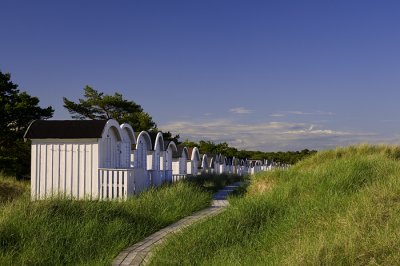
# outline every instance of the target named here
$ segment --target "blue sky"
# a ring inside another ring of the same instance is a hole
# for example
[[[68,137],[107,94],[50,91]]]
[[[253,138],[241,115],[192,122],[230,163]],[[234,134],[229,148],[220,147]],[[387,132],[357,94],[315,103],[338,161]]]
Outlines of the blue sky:
[[[69,115],[62,106],[62,96],[75,100],[82,96],[84,86],[88,85],[106,93],[121,92],[125,98],[136,101],[151,115],[161,130],[169,130],[191,140],[207,139],[218,142],[226,141],[235,147],[267,151],[309,149],[325,149],[362,142],[379,143],[400,143],[400,137],[400,30],[399,1],[199,1],[7,1],[2,1],[0,56],[0,71],[12,73],[12,80],[30,94],[39,97],[42,106],[52,105],[56,110],[54,119],[69,119]]]

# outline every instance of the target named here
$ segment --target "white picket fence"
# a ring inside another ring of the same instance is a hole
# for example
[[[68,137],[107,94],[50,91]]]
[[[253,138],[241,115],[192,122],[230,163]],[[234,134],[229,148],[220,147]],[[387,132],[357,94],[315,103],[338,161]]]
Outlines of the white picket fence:
[[[99,200],[114,199],[119,199],[126,200],[128,196],[135,193],[135,187],[133,187],[132,191],[128,191],[129,186],[128,183],[129,182],[134,184],[135,183],[134,169],[118,169],[102,168],[98,168],[99,188]]]

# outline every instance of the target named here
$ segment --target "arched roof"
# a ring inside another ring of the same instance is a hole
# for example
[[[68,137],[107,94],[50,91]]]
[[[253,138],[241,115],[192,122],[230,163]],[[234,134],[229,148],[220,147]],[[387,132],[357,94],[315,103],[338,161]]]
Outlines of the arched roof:
[[[200,161],[201,158],[200,157],[199,149],[196,147],[192,147],[194,148],[189,148],[188,150],[188,154],[190,154],[190,160],[198,159],[196,160],[199,161]]]
[[[206,161],[208,165],[208,155],[207,154],[203,154],[202,157],[202,162],[205,161]]]
[[[131,126],[131,125],[127,123],[124,123],[120,125],[120,127],[122,132],[126,132],[129,138],[129,140],[132,144],[136,144],[136,139],[134,131]],[[122,134],[124,138],[125,135],[126,134]],[[124,139],[124,141],[128,141],[126,140]]]
[[[142,131],[139,133],[136,132],[135,134],[137,142],[136,144],[136,148],[138,148],[139,143],[141,138],[142,139],[143,139],[147,145],[147,150],[152,150],[152,144],[150,135],[146,131]]]
[[[171,141],[167,141],[169,142],[165,143],[165,151],[166,151],[170,148],[172,151],[172,153],[177,153],[178,150],[176,145],[175,142]]]
[[[225,157],[225,156],[220,154],[219,156],[219,160],[220,164],[224,164],[227,165],[227,157]]]
[[[102,138],[105,138],[109,130],[109,129],[113,129],[115,132],[117,136],[117,138],[120,142],[122,139],[121,129],[118,122],[117,121],[113,119],[109,119],[104,127],[102,134]]]
[[[211,157],[211,158],[208,163],[209,163],[209,167],[212,168],[214,168],[215,164],[215,157]]]
[[[173,154],[173,157],[176,158],[180,158],[184,156],[185,155],[188,160],[189,158],[189,156],[187,147],[186,147],[182,145],[178,145],[177,148],[177,152]]]
[[[160,150],[163,151],[165,147],[164,146],[164,141],[163,137],[162,132],[150,132],[149,134],[151,138],[153,145],[153,150],[156,150],[158,146]]]

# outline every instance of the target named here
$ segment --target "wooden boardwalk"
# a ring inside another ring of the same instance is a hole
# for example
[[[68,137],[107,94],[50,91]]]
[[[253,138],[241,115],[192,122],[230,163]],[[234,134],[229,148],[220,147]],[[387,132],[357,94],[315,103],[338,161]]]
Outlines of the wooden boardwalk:
[[[233,191],[240,186],[240,181],[231,185],[225,187],[213,195],[213,199],[212,206],[184,218],[166,227],[147,237],[143,240],[123,250],[115,259],[112,264],[116,266],[129,265],[146,265],[150,260],[152,255],[152,251],[154,247],[161,244],[169,234],[178,232],[187,227],[200,220],[217,215],[223,211],[228,205],[227,196]]]

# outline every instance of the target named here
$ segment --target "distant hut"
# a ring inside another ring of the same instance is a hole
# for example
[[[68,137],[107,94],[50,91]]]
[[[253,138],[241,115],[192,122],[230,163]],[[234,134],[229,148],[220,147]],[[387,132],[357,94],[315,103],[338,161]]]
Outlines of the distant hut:
[[[188,152],[187,148],[181,145],[178,145],[177,150],[177,152],[173,154],[172,171],[173,169],[173,181],[177,181],[178,180],[186,177],[187,173],[187,162],[189,158]]]
[[[200,168],[202,173],[207,173],[209,172],[209,168],[208,155],[206,154],[204,154],[201,156],[202,160],[201,158]]]
[[[220,154],[219,157],[219,174],[225,173],[226,172],[227,164],[227,158],[223,155]]]
[[[188,148],[188,153],[190,157],[190,160],[187,161],[187,174],[190,175],[197,175],[198,173],[198,167],[201,159],[200,156],[199,149],[196,147],[192,147],[194,148]]]
[[[149,172],[152,168],[152,143],[150,135],[145,130],[139,133],[135,133],[137,143],[136,146],[136,150],[134,158],[135,159],[134,163],[135,167],[135,183],[136,193],[142,192],[146,189],[151,185]],[[149,161],[151,163],[148,165]]]
[[[178,150],[176,144],[172,141],[170,141],[165,143],[165,152],[163,158],[164,164],[163,168],[165,172],[165,178],[167,182],[172,182],[173,166],[173,154],[177,154]]]
[[[148,154],[148,167],[151,185],[158,186],[160,186],[164,181],[165,177],[165,173],[162,166],[164,163],[162,160],[164,156],[164,141],[163,136],[161,132],[156,132],[158,133],[151,133],[149,134],[151,138],[153,145],[152,153]]]
[[[135,134],[131,126],[127,123],[122,123],[124,124],[120,125],[121,131],[121,135],[122,139],[121,144],[121,157],[120,166],[123,168],[133,168],[134,166],[134,156],[136,148],[136,141]]]

